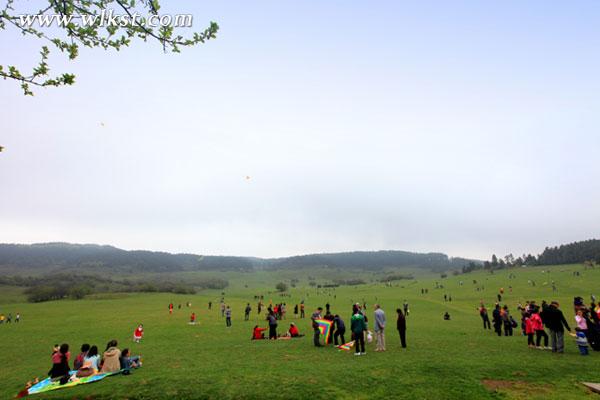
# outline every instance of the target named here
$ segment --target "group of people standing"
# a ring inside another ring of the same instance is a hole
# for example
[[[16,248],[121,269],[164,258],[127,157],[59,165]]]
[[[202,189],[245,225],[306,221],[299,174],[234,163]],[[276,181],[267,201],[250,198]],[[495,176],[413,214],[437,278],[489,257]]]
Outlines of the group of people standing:
[[[354,342],[355,350],[355,355],[366,355],[366,350],[365,341],[371,342],[372,335],[368,328],[368,318],[363,307],[358,302],[352,306],[352,314],[350,322],[351,338]],[[322,316],[323,307],[320,307],[312,314],[311,319],[313,323],[314,335],[313,339],[315,347],[321,347],[319,326],[317,320],[321,319],[330,320],[332,323],[334,345],[345,344],[345,340],[344,336],[346,329],[343,319],[337,314],[331,314],[328,303],[325,316]],[[385,335],[387,322],[385,313],[379,304],[375,304],[374,309],[374,322],[373,327],[376,337],[376,347],[375,351],[380,352],[386,351],[386,342]],[[399,333],[401,346],[406,349],[406,316],[402,309],[397,308],[397,329]],[[406,301],[406,305],[405,309],[409,309]],[[330,344],[331,340],[325,344]]]
[[[582,355],[588,355],[588,346],[596,351],[600,351],[600,306],[595,303],[593,297],[590,307],[585,306],[582,297],[575,297],[574,302],[575,321],[576,323],[575,332],[573,332],[562,311],[557,301],[550,302],[542,301],[541,305],[537,305],[535,301],[527,301],[524,307],[520,303],[517,308],[521,315],[521,327],[522,335],[527,336],[527,343],[530,348],[552,350],[553,353],[564,353],[564,338],[565,330],[576,338],[576,343]],[[513,330],[520,326],[510,314],[507,305],[501,306],[497,302],[492,314],[492,321],[496,335],[501,336],[503,330],[505,336],[513,336]],[[482,301],[479,308],[479,312],[483,322],[483,329],[491,329],[489,315]]]

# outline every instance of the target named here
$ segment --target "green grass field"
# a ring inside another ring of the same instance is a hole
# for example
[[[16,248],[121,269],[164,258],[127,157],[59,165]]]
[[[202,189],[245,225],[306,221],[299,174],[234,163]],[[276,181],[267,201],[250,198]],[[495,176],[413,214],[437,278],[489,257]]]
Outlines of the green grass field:
[[[282,279],[283,273],[228,274],[231,284],[225,291],[226,302],[233,308],[233,326],[227,329],[218,309],[219,291],[207,291],[194,295],[146,294],[106,294],[75,301],[67,300],[35,304],[26,303],[18,289],[1,287],[0,312],[22,313],[20,324],[0,325],[0,359],[2,382],[0,398],[11,399],[32,377],[43,377],[50,367],[50,352],[54,343],[69,343],[74,354],[84,341],[104,348],[107,341],[114,338],[134,353],[143,355],[144,367],[129,376],[109,377],[100,382],[33,396],[40,399],[264,399],[268,398],[359,399],[578,399],[596,397],[580,385],[580,381],[600,381],[600,353],[593,353],[587,357],[580,356],[573,339],[566,336],[566,354],[556,355],[546,351],[528,349],[525,336],[498,337],[491,331],[484,331],[476,308],[482,298],[490,309],[500,286],[506,289],[504,301],[517,318],[516,304],[531,299],[559,300],[568,321],[573,326],[572,297],[579,295],[588,300],[591,293],[597,293],[600,270],[584,270],[582,265],[547,267],[541,267],[498,272],[492,276],[482,272],[440,279],[438,275],[420,276],[414,281],[401,281],[391,288],[376,282],[354,287],[340,287],[326,294],[309,287],[305,276],[301,277],[300,287],[290,290],[291,297],[280,298],[274,291],[275,283]],[[265,303],[284,301],[288,304],[288,318],[279,325],[280,332],[293,319],[293,305],[305,297],[308,317],[314,308],[327,302],[349,323],[352,301],[368,302],[368,315],[372,320],[372,305],[379,301],[390,323],[387,332],[388,352],[376,354],[374,343],[367,346],[367,355],[360,357],[332,348],[313,348],[309,319],[297,321],[304,338],[286,341],[249,341],[254,324],[266,325],[264,315],[256,316],[255,294],[265,294]],[[411,314],[407,319],[407,349],[401,349],[395,327],[395,310],[405,299],[410,303]],[[132,344],[131,335],[137,323],[144,323],[145,336],[141,344]],[[249,300],[254,309],[250,321],[243,321],[243,308]],[[195,327],[187,324],[191,310],[197,313],[199,322]],[[184,307],[170,316],[167,309],[169,301]],[[498,381],[499,389],[494,390],[483,384],[484,380]],[[473,279],[483,283],[485,290],[477,293]],[[453,302],[444,304],[443,293],[452,294]],[[452,321],[443,321],[442,316],[446,310],[452,315]],[[434,289],[434,281],[442,283],[445,289]],[[556,282],[558,293],[552,293],[551,280]],[[206,310],[208,300],[213,300],[213,311]],[[537,281],[536,287],[528,286],[528,279]],[[421,295],[420,288],[429,288],[429,294]],[[509,271],[516,274],[516,279],[508,280]],[[575,270],[581,271],[581,277],[572,276]],[[187,301],[193,302],[191,309],[184,306]]]

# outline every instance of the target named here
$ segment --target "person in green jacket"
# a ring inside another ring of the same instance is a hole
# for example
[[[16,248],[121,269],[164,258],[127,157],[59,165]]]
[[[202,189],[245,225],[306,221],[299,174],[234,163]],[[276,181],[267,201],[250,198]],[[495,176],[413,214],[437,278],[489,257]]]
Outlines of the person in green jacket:
[[[364,333],[367,329],[367,326],[364,317],[357,308],[355,314],[351,318],[351,330],[354,337],[355,343],[355,355],[362,355],[366,354],[365,348],[365,344]]]

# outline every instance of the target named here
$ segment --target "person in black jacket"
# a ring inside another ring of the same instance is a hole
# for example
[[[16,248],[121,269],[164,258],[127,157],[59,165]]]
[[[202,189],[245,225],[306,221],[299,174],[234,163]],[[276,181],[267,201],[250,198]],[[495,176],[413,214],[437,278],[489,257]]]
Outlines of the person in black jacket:
[[[402,348],[406,348],[406,320],[405,316],[400,308],[396,309],[398,315],[397,322],[397,329],[399,333]]]
[[[559,302],[553,301],[550,305],[545,307],[541,314],[542,319],[547,328],[550,330],[550,335],[552,350],[555,353],[564,353],[564,327],[570,332],[572,332],[562,312],[559,308]]]
[[[344,321],[342,320],[340,316],[336,314],[334,317],[335,331],[333,337],[334,335],[334,343],[337,347],[338,343],[338,338],[340,342],[339,345],[345,344],[345,340],[344,335],[346,330]]]
[[[496,304],[492,315],[493,319],[493,321],[494,329],[498,336],[502,336],[502,327],[503,323],[500,310],[500,305]]]

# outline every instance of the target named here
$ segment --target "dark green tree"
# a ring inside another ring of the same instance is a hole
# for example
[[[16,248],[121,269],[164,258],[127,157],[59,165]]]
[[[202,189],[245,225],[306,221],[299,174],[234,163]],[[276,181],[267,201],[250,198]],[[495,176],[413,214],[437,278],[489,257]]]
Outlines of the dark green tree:
[[[496,255],[494,253],[492,256],[491,262],[491,266],[494,268],[498,266],[498,259]]]

